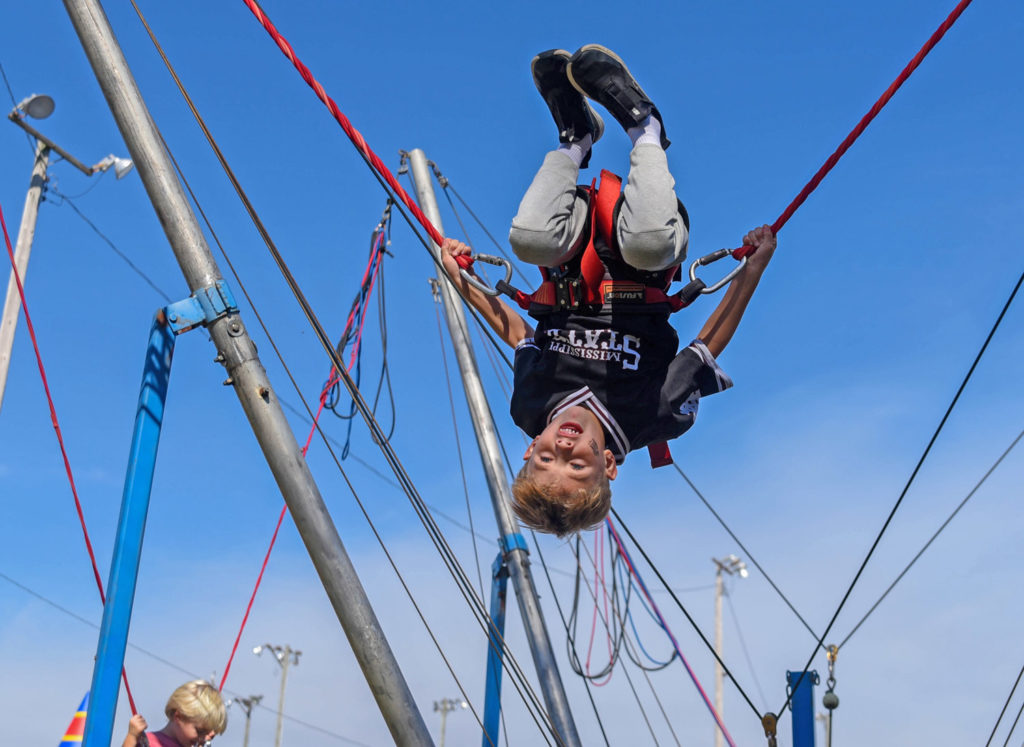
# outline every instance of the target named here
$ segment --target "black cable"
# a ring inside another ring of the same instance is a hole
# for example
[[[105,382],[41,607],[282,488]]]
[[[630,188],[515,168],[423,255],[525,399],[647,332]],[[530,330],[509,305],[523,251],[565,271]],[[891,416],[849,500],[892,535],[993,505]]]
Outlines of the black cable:
[[[830,631],[896,513],[903,501],[938,437],[970,380],[989,344],[994,336],[1021,286],[1024,282],[1024,274],[1022,272],[1015,285],[940,421],[894,505],[838,606],[823,634],[818,639],[815,647],[796,682],[788,694],[785,702],[777,715],[781,716],[791,701],[793,693],[797,691],[807,670]]]
[[[737,635],[742,650],[759,694],[764,705],[765,710],[767,710],[767,699],[764,693],[754,666],[739,623],[739,620],[731,600],[731,594],[726,594],[725,596],[733,620]]]
[[[476,597],[462,568],[397,456],[344,367],[304,294],[227,162],[134,0],[132,4],[164,62],[252,220],[321,345],[339,372],[346,387],[356,404],[372,435],[402,486],[412,506],[477,620],[485,630],[495,629],[482,601]],[[541,732],[547,742],[546,729],[557,742],[561,740],[554,725],[506,644],[503,640],[501,644],[505,652],[502,662],[538,726],[544,722]],[[413,598],[399,573],[399,578],[464,697],[468,697]],[[334,452],[328,447],[341,473],[375,534],[376,530]],[[381,537],[376,535],[385,553],[391,559]],[[481,718],[472,710],[479,723]],[[391,563],[397,574],[397,565]]]
[[[100,238],[138,275],[169,304],[172,303],[172,298],[165,292],[149,277],[131,261],[129,257],[116,246],[111,239],[101,232],[97,226],[80,210],[68,196],[63,194],[54,186],[50,185],[49,190],[60,197]]]
[[[529,282],[512,257],[508,253],[502,244],[493,236],[484,223],[450,183],[447,177],[443,176],[435,162],[428,161],[452,208],[453,213],[456,217],[465,234],[468,235],[455,207],[448,195],[448,191],[451,191],[487,236],[498,251],[509,263],[514,273],[518,275],[525,283]]]
[[[443,366],[450,411],[454,433],[455,443],[467,514],[471,528],[473,525],[473,518],[461,441],[455,409],[454,398],[444,342],[443,332],[441,323],[436,281],[432,279],[431,284],[439,343],[439,350]],[[472,538],[473,554],[477,570],[480,595],[484,599],[484,589],[478,548],[475,539],[475,532]]]
[[[1021,717],[1024,712],[1024,703],[1023,701],[1021,707],[1018,711],[1016,718],[1011,726],[1004,743],[1003,747],[1007,747],[1014,731]]]
[[[721,665],[724,672],[736,687],[738,691],[757,716],[758,720],[761,721],[761,714],[723,661],[718,655],[710,641],[705,636],[696,622],[679,599],[671,590],[666,580],[651,560],[616,510],[613,506],[611,513],[641,554],[644,559],[662,584],[667,590],[716,661]]]
[[[1021,680],[1024,675],[1024,667],[1023,665],[1006,700],[986,743],[985,747],[989,747],[997,729]],[[1018,713],[1018,718],[1021,716]]]
[[[908,565],[904,568],[854,627],[850,631],[837,647],[837,650],[842,648],[893,589],[945,528],[980,488],[1010,452],[1024,436],[1023,430],[1017,436],[981,478],[913,558]]]
[[[94,629],[100,630],[100,625],[70,610],[49,598],[33,590],[4,573],[0,571],[0,577],[9,583],[57,610]],[[151,659],[187,676],[191,679],[203,679],[203,677],[157,654],[131,642],[127,642],[127,646]],[[369,746],[323,728],[282,713],[282,718],[354,745],[365,747]],[[225,688],[226,693],[237,696],[241,694]],[[277,709],[262,707],[275,714]]]
[[[702,493],[692,481],[674,461],[673,466],[683,479],[729,535],[737,544],[741,550],[762,575],[813,637],[818,638],[811,627],[756,559],[737,536],[725,522]]]

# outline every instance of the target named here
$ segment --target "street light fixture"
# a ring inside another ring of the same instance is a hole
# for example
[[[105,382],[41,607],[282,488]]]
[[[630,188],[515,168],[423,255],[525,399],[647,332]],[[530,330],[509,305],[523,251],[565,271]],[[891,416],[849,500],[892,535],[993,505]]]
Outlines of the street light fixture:
[[[281,667],[281,684],[277,716],[278,714],[275,741],[275,747],[280,747],[283,725],[283,708],[288,669],[293,664],[297,665],[302,652],[297,650],[292,650],[289,645],[281,646],[269,644],[257,645],[252,650],[255,655],[259,656],[265,651],[270,652]]]
[[[54,151],[87,176],[113,169],[118,180],[130,172],[133,165],[130,160],[110,155],[91,167],[87,166],[24,121],[26,117],[44,119],[54,112],[55,106],[52,97],[42,94],[32,94],[16,105],[8,115],[8,119],[25,131],[35,139],[35,155],[31,179],[24,207],[15,250],[15,267],[24,285],[38,214],[38,209],[45,189],[50,150]],[[17,321],[20,311],[20,301],[14,269],[12,268],[2,315],[0,319],[0,407],[2,407]]]
[[[749,574],[745,563],[736,554],[731,554],[722,559],[711,558],[716,567],[715,600],[715,650],[717,657],[715,664],[715,691],[716,709],[722,718],[724,707],[723,680],[724,673],[721,663],[723,648],[722,613],[722,598],[724,594],[723,573],[730,575],[737,575],[741,578],[746,578]],[[722,747],[722,731],[715,725],[715,747]]]
[[[250,723],[252,710],[261,702],[263,695],[252,695],[246,698],[240,697],[228,702],[229,704],[236,703],[242,708],[245,714],[245,726],[243,740],[243,747],[248,747],[250,731]]]
[[[441,722],[439,747],[444,747],[445,742],[446,718],[448,713],[457,709],[467,709],[469,705],[465,700],[460,700],[444,698],[442,700],[433,702],[433,711],[441,713]]]

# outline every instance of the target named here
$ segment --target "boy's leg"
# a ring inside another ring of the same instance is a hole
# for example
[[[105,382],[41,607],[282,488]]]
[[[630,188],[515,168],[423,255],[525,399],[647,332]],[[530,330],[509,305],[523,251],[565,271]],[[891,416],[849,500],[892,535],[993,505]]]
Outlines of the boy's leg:
[[[688,240],[688,230],[679,209],[674,189],[674,180],[669,172],[664,150],[669,145],[658,109],[632,76],[622,60],[610,50],[592,43],[583,47],[573,55],[569,65],[568,76],[577,89],[606,108],[628,133],[634,146],[630,155],[630,168],[624,193],[624,200],[616,227],[617,237],[623,260],[641,270],[660,270],[680,264],[685,257]]]
[[[638,269],[652,271],[665,269],[679,264],[685,259],[688,242],[688,230],[679,209],[677,197],[674,191],[674,179],[669,171],[665,152],[659,144],[639,141],[630,152],[630,167],[616,229],[620,252],[625,262]]]
[[[544,267],[553,267],[569,260],[577,249],[576,244],[587,218],[587,203],[577,195],[576,184],[579,169],[588,163],[591,145],[599,139],[603,131],[603,123],[584,98],[569,82],[566,71],[570,55],[565,50],[550,50],[536,56],[531,65],[534,82],[549,108],[559,131],[559,149],[546,155],[541,167],[527,191],[513,220],[509,238],[512,247],[521,260]]]
[[[548,153],[527,191],[512,222],[509,240],[518,258],[528,263],[544,267],[555,267],[570,259],[574,253],[577,241],[586,223],[588,211],[587,202],[578,196],[576,186],[579,167],[568,155],[558,151]]]

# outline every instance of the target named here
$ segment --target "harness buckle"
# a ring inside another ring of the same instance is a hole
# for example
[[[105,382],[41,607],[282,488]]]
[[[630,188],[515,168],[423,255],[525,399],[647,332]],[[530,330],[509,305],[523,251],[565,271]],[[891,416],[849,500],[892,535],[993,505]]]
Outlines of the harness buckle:
[[[468,283],[481,292],[489,296],[497,296],[505,292],[504,288],[511,288],[509,282],[512,276],[512,267],[508,259],[485,254],[474,254],[473,260],[501,267],[505,269],[505,277],[492,288],[483,283],[479,278],[469,273],[466,268],[460,268],[460,274]]]
[[[555,301],[554,305],[556,310],[577,310],[579,306],[582,293],[581,279],[578,277],[563,277],[556,277],[551,280],[554,289]]]

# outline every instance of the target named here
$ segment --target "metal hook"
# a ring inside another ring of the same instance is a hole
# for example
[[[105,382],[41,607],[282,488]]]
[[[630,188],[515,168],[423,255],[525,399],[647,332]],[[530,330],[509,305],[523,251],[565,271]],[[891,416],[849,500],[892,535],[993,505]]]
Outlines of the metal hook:
[[[512,267],[509,261],[503,258],[485,254],[476,254],[472,256],[473,260],[505,268],[505,279],[495,284],[498,288],[492,288],[483,283],[479,278],[471,274],[464,268],[460,269],[460,274],[468,283],[481,292],[489,296],[499,296],[503,291],[499,289],[502,284],[504,284],[507,288],[512,275]]]
[[[705,266],[732,254],[732,250],[728,249],[721,249],[699,258],[692,263],[689,270],[689,275],[691,282],[697,281],[696,271],[698,266]],[[722,279],[715,284],[705,287],[700,290],[700,294],[707,294],[715,292],[731,281],[745,266],[748,258],[744,256],[736,267]]]

